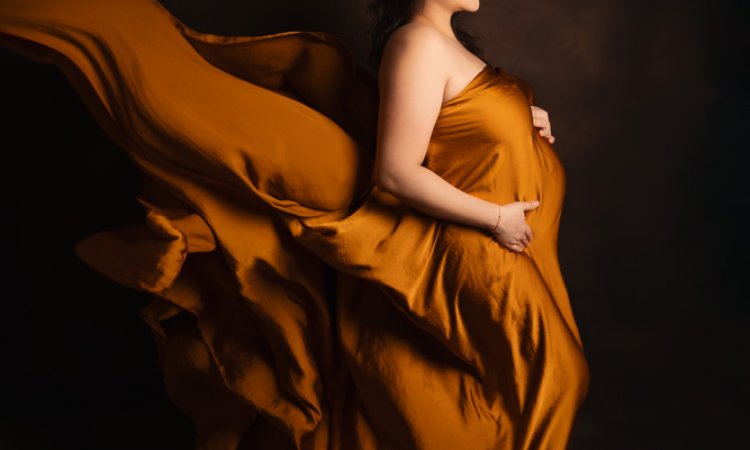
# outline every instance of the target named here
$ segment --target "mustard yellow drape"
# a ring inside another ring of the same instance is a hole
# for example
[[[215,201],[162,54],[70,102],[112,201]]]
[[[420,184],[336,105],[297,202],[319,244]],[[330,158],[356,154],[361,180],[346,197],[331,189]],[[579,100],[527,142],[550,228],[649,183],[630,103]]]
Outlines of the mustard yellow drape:
[[[539,199],[541,206],[526,213],[535,238],[522,255],[503,248],[485,231],[425,215],[372,185],[371,174],[378,97],[376,83],[335,37],[322,32],[292,31],[255,37],[210,35],[186,27],[155,0],[3,0],[0,4],[0,43],[28,57],[57,65],[85,101],[97,121],[147,177],[138,199],[145,209],[145,223],[97,233],[80,242],[74,250],[90,266],[118,283],[153,294],[153,301],[140,312],[156,337],[168,395],[196,424],[198,449],[410,450],[563,449],[589,383],[588,367],[557,258],[557,236],[565,189],[565,172],[552,147],[534,132],[529,106],[534,100],[531,86],[499,67],[486,66],[456,97],[443,104],[423,164],[457,187],[473,195],[499,203]]]

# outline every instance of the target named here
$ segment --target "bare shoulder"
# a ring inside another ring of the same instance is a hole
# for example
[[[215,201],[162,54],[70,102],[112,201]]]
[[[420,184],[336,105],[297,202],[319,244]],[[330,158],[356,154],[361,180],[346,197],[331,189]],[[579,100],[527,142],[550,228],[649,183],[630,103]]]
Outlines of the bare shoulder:
[[[445,61],[450,49],[446,41],[446,37],[436,29],[428,25],[419,23],[409,23],[398,28],[392,33],[384,47],[378,76],[382,81],[386,81],[392,77],[394,72],[420,72],[428,70],[434,71],[439,68],[440,64],[435,64],[441,61]]]
[[[394,50],[412,47],[435,51],[446,50],[445,45],[446,38],[437,30],[433,27],[422,23],[413,22],[404,25],[396,29],[389,38],[385,46],[385,50]]]

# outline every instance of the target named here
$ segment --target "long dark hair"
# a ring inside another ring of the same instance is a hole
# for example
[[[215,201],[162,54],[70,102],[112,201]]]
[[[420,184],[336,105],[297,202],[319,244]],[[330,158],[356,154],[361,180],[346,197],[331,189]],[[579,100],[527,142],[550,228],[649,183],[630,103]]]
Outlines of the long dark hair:
[[[368,61],[375,73],[377,73],[385,45],[388,39],[395,30],[406,23],[411,19],[419,0],[372,0],[368,6],[367,11],[370,17],[369,31],[371,43]],[[480,39],[464,28],[463,17],[464,11],[460,11],[453,14],[451,18],[451,27],[457,38],[466,49],[485,60],[483,51],[479,44]]]

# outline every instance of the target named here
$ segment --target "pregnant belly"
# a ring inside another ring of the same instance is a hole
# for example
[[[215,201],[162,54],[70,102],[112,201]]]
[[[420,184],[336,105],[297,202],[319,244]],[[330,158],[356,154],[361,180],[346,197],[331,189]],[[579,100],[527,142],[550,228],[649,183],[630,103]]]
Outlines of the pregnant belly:
[[[498,203],[505,204],[520,201],[530,201],[539,200],[539,207],[525,211],[525,218],[535,236],[542,237],[549,234],[555,234],[561,212],[565,191],[565,174],[561,162],[553,148],[544,138],[526,135],[511,144],[497,146],[500,157],[493,168],[495,180],[493,192],[489,196]]]

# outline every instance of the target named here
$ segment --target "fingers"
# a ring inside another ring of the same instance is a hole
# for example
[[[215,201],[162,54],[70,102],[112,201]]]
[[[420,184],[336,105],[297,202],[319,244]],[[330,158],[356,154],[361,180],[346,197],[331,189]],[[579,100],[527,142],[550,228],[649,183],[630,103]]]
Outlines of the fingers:
[[[540,136],[541,136],[548,139],[549,140],[554,141],[554,137],[552,136],[551,129],[551,124],[547,123],[543,124],[537,126],[542,128],[539,131]]]
[[[523,233],[519,238],[517,243],[515,244],[517,245],[522,249],[529,246],[531,242],[533,237],[532,234],[531,229],[527,224],[526,228]]]
[[[523,252],[524,248],[522,245],[518,244],[512,244],[511,247],[512,250],[518,252]]]
[[[556,139],[555,138],[555,137],[551,135],[551,129],[544,134],[541,133],[541,129],[540,131],[540,135],[541,135],[547,139],[550,144],[554,143]]]
[[[534,126],[540,128],[539,135],[547,139],[550,143],[554,143],[555,139],[552,135],[551,128],[551,124],[548,112],[541,108],[531,105],[532,117],[532,121]]]
[[[528,223],[519,223],[519,228],[511,227],[511,230],[508,230],[513,237],[508,236],[499,238],[500,241],[502,241],[504,246],[509,249],[516,252],[523,252],[531,243],[534,237],[533,231]],[[537,208],[540,204],[540,200],[533,200],[531,201],[520,201],[514,202],[514,205],[520,206],[524,212]]]
[[[532,112],[532,116],[534,120],[539,120],[545,123],[549,123],[549,115],[547,111],[541,108],[532,105],[531,108]]]
[[[507,246],[514,251],[519,252],[523,252],[530,244],[533,239],[533,233],[531,227],[527,224],[524,229],[523,234],[519,237],[517,241]]]

